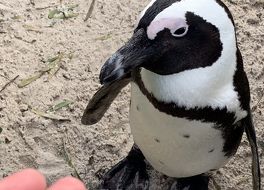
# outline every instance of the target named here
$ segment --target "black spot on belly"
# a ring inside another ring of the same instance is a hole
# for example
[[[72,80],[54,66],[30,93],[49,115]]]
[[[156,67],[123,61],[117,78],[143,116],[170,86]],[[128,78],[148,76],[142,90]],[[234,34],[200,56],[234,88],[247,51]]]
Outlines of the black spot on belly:
[[[213,153],[215,150],[216,149],[212,149],[207,153]]]
[[[190,138],[190,135],[186,134],[182,136],[185,138]]]
[[[137,111],[140,111],[140,108],[138,104],[136,107]]]
[[[160,140],[156,138],[154,140],[158,143],[160,143]]]

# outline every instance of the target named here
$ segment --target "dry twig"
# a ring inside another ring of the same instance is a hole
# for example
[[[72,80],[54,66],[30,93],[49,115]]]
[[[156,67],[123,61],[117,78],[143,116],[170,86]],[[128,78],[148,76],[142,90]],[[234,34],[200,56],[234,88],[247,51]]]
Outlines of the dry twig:
[[[0,93],[3,91],[12,83],[20,76],[18,74],[17,76],[4,85],[0,91]]]
[[[60,121],[62,122],[67,121],[71,121],[70,119],[56,115],[52,113],[46,113],[41,111],[35,110],[32,109],[31,111],[37,115],[44,118],[54,120]]]
[[[85,21],[87,21],[90,17],[94,9],[95,4],[95,0],[92,0],[92,1],[87,14],[84,20]]]
[[[68,165],[68,166],[72,168],[74,172],[74,177],[76,177],[80,180],[83,181],[83,180],[80,176],[70,157],[68,151],[67,153],[66,144],[63,138],[63,145],[62,143],[63,147],[63,155],[65,160]]]

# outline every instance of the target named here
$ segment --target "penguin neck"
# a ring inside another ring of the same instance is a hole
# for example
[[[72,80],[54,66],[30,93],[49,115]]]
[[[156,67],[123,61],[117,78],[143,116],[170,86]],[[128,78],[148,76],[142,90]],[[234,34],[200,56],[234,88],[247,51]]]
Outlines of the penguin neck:
[[[237,60],[236,53],[236,48],[234,48],[233,52],[228,52],[227,56],[222,56],[211,66],[191,70],[187,70],[179,73],[168,75],[159,75],[143,68],[140,70],[141,79],[147,91],[157,100],[168,103],[174,103],[180,107],[184,107],[187,109],[201,108],[210,107],[214,109],[218,108],[222,109],[226,108],[229,112],[237,112],[240,108],[240,104],[237,92],[235,91],[233,79],[236,71]],[[225,55],[224,51],[221,55]]]

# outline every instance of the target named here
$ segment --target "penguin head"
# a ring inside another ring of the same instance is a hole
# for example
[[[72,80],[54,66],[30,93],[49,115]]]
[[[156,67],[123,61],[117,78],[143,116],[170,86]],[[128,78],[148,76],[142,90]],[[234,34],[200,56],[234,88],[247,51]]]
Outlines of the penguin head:
[[[107,60],[102,69],[100,75],[100,80],[102,84],[106,84],[130,76],[131,72],[137,68],[141,67],[160,75],[169,75],[198,68],[211,66],[225,54],[230,54],[235,52],[229,50],[236,45],[235,30],[232,17],[227,7],[219,0],[152,0],[142,13],[136,26],[133,36],[129,41]]]

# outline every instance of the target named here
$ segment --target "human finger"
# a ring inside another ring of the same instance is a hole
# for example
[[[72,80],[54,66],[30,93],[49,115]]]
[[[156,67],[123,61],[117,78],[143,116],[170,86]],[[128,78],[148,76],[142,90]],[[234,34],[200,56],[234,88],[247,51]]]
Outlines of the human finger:
[[[46,181],[43,175],[37,171],[33,169],[26,169],[19,172],[13,174],[1,180],[0,181],[0,190],[45,190],[46,188]]]
[[[66,177],[64,178],[59,180],[49,188],[47,189],[50,190],[86,190],[86,189],[83,183],[79,180],[75,178],[71,177]]]

